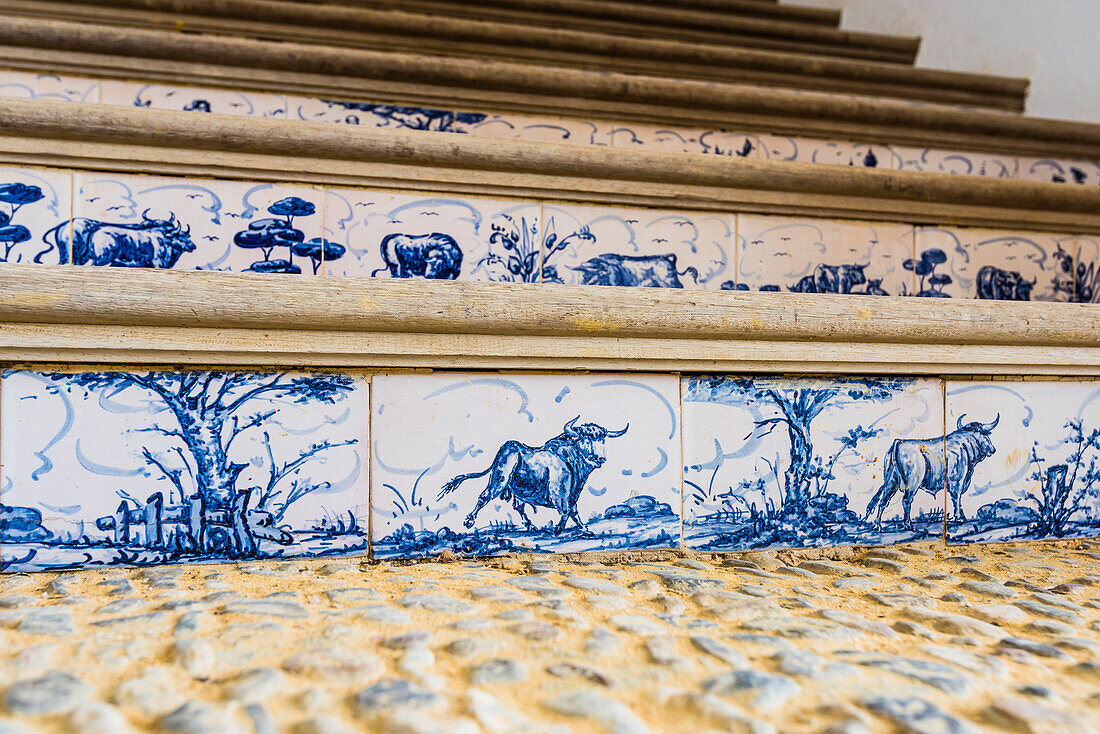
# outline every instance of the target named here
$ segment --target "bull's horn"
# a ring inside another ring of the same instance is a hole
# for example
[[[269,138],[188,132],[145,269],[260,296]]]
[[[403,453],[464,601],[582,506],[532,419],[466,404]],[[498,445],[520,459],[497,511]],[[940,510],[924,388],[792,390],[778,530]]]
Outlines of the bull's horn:
[[[988,424],[984,424],[982,428],[983,432],[987,433],[991,431],[998,425],[1000,417],[999,412],[996,417],[992,422]]]
[[[572,419],[565,424],[563,430],[568,433],[573,431],[574,425],[579,418],[579,415]]]
[[[966,414],[961,414],[958,419],[957,422],[957,427],[958,429],[962,429],[963,425],[963,418],[964,420]]]
[[[145,209],[142,214],[142,219],[146,221],[151,221],[148,216],[149,208]]]
[[[629,422],[624,428],[618,431],[607,431],[607,438],[612,438],[619,437],[625,434],[629,426]]]

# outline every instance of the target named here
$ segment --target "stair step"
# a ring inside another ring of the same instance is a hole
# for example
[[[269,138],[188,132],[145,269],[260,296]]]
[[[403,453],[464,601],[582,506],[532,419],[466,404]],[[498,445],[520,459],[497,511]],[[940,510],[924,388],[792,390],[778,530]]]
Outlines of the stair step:
[[[122,27],[136,39],[149,38],[140,31],[163,23],[196,31],[285,40],[286,56],[296,58],[293,64],[282,63],[282,69],[293,70],[319,66],[316,60],[337,51],[331,44],[344,43],[358,48],[338,51],[343,62],[324,71],[351,71],[368,55],[393,55],[403,48],[406,52],[460,58],[492,59],[531,66],[626,72],[660,78],[738,83],[857,94],[1021,111],[1028,80],[977,74],[917,69],[896,64],[762,50],[730,48],[598,34],[534,29],[447,19],[404,26],[403,19],[390,30],[374,24],[366,31],[336,31],[314,26],[317,46],[298,42],[312,35],[301,23],[252,22],[117,9],[107,13],[96,7],[63,3],[38,3],[22,6],[10,1],[4,10],[15,7],[36,14],[50,7],[50,18],[67,17],[69,21],[49,20],[50,25],[106,29]],[[12,45],[32,45],[18,37],[34,20],[6,16],[4,40]],[[158,33],[148,55],[155,55],[159,42],[183,34]],[[456,39],[439,50],[438,38]],[[524,39],[522,46],[512,43],[519,33]],[[426,50],[425,38],[435,42]],[[83,23],[72,22],[88,14]]]
[[[642,12],[643,8],[649,7],[696,13],[703,12],[715,14],[765,18],[835,27],[839,26],[841,19],[841,11],[837,10],[792,4],[781,4],[772,0],[584,0],[578,1],[576,12],[598,18],[604,13],[614,13],[616,17],[624,11]],[[472,7],[544,8],[556,0],[457,0],[452,4]],[[339,0],[344,3],[360,5],[373,5],[372,0]],[[325,3],[331,0],[306,0],[317,3]]]
[[[617,35],[749,48],[759,48],[910,64],[914,61],[920,39],[885,35],[844,31],[826,26],[725,13],[704,12],[650,5],[627,6],[594,4],[588,0],[540,0],[513,7],[457,3],[446,0],[380,0],[368,4],[343,0],[322,6],[330,16],[351,8],[368,9],[373,11],[392,10],[446,17],[529,25],[533,27],[576,30]]]
[[[96,78],[73,78],[70,83],[88,88],[73,98],[129,104],[169,105],[178,110],[191,100],[237,93],[254,114],[262,114],[264,105],[278,105],[268,113],[342,122],[357,113],[366,124],[391,124],[384,115],[372,116],[371,104],[392,104],[434,110],[438,121],[454,121],[441,112],[472,113],[489,127],[542,130],[541,139],[581,138],[588,143],[630,144],[639,148],[734,155],[750,143],[753,157],[812,161],[817,148],[860,165],[871,146],[880,166],[925,170],[962,170],[970,159],[974,168],[1003,169],[1010,178],[1040,160],[1069,163],[1100,160],[1100,125],[1033,119],[1009,113],[736,85],[687,82],[573,70],[536,69],[512,64],[304,47],[261,41],[15,19],[0,25],[0,67],[63,76],[76,71]],[[11,80],[16,94],[28,94],[34,79]],[[1068,178],[1065,167],[1050,166],[1053,175]],[[937,157],[958,163],[953,169],[936,163]],[[167,84],[141,94],[145,84]],[[223,104],[212,109],[235,111]],[[339,77],[324,72],[339,68]]]

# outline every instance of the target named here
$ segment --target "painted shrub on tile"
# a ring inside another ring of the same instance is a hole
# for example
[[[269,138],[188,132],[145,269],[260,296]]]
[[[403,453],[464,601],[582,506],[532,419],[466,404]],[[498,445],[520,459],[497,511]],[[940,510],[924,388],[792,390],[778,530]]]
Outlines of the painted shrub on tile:
[[[962,495],[959,511],[949,511],[947,529],[950,542],[960,542],[1100,536],[1100,382],[948,382],[947,387],[947,421],[952,425],[995,409],[999,419],[989,436],[996,453],[973,468],[972,487]]]
[[[920,474],[908,451],[897,449],[901,439],[919,438],[925,442],[915,453],[933,457],[943,446],[942,385],[937,379],[849,379],[692,377],[683,380],[685,521],[684,540],[687,547],[710,550],[889,543],[942,536],[942,475]]]
[[[544,206],[543,211],[544,225],[542,282],[584,285],[627,286],[677,288],[717,288],[729,270],[732,217],[669,211],[638,210],[583,206]]]
[[[38,570],[101,565],[326,554],[366,550],[366,478],[367,386],[364,381],[342,375],[229,373],[208,371],[63,373],[6,371],[0,386],[3,476],[0,494],[4,514],[17,522],[3,525],[3,566],[10,570]]]
[[[439,373],[431,375],[391,375],[374,377],[372,499],[374,556],[384,558],[429,556],[448,548],[462,555],[487,555],[511,552],[571,552],[606,549],[675,547],[679,542],[680,521],[679,430],[675,376],[472,375]]]

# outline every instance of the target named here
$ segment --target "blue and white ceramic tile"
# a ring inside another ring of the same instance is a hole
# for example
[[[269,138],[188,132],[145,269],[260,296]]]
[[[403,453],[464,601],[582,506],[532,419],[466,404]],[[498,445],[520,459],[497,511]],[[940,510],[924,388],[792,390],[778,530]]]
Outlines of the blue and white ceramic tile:
[[[107,104],[142,107],[143,108],[200,112],[270,118],[284,118],[287,113],[287,100],[284,96],[268,93],[173,85],[147,84],[135,82],[104,80],[102,84],[102,101]]]
[[[680,544],[680,450],[678,384],[673,375],[434,374],[377,375],[373,380],[372,511],[375,558],[423,557],[449,549],[461,555],[491,555],[510,552],[572,552],[635,548],[669,548]]]
[[[841,142],[795,137],[768,135],[760,135],[760,158],[766,160],[824,164],[876,168],[890,168],[890,159],[887,147],[865,143]]]
[[[1100,185],[1100,161],[1073,161],[1053,159],[1021,158],[1020,162],[1021,166],[1019,178],[1023,180],[1058,183],[1071,183],[1085,185]]]
[[[58,255],[48,243],[55,235],[65,237],[68,232],[72,199],[72,172],[61,170],[0,168],[0,263],[15,263],[58,264]]]
[[[539,241],[540,204],[505,200],[421,196],[354,189],[325,189],[325,240],[329,243],[324,272],[329,275],[337,275],[484,281],[537,282],[540,264]]]
[[[303,186],[289,186],[233,181],[94,173],[76,173],[73,219],[70,237],[55,238],[51,244],[65,258],[78,265],[214,270],[239,272],[309,274],[319,272],[325,247],[321,238],[323,218],[321,190]]]
[[[1076,248],[1074,237],[1039,233],[1008,233],[997,231],[973,229],[943,229],[919,227],[916,233],[916,254],[911,269],[918,275],[917,296],[1004,300],[1058,301],[1072,300],[1075,289],[1074,276]]]
[[[290,119],[314,122],[328,122],[361,126],[446,132],[466,132],[466,127],[484,121],[488,115],[481,113],[472,113],[413,106],[381,103],[355,102],[331,99],[292,96],[288,98],[288,115]]]
[[[492,114],[477,122],[461,122],[456,126],[460,131],[481,137],[497,138],[567,144],[609,146],[612,144],[612,136],[613,124],[608,122],[561,118],[553,118],[505,114]]]
[[[10,572],[112,565],[341,554],[368,550],[368,381],[340,375],[293,373],[271,374],[204,372],[111,372],[67,374],[7,370],[0,391],[0,428],[2,432],[0,494],[4,511],[2,568]]]
[[[949,542],[968,542],[1100,536],[1100,382],[1045,381],[1041,382],[948,382],[946,397],[948,434],[946,452],[948,485],[947,532]]]
[[[1020,160],[1013,156],[1000,155],[976,152],[962,152],[902,146],[891,146],[889,150],[892,161],[891,167],[896,170],[965,175],[1013,179],[1018,178],[1020,173]]]
[[[613,146],[640,150],[720,155],[753,160],[758,158],[761,142],[759,136],[749,134],[706,129],[676,128],[639,124],[616,126],[613,131]]]
[[[0,70],[0,96],[6,96],[63,101],[96,103],[100,102],[100,82],[95,79],[69,75],[39,74],[28,72]]]
[[[724,287],[738,290],[869,295],[908,295],[914,292],[913,274],[904,264],[913,257],[913,231],[909,225],[836,220],[796,219],[785,217],[738,215],[737,279]]]
[[[732,276],[732,215],[587,206],[545,205],[543,209],[543,282],[568,284],[717,289]]]
[[[943,537],[943,500],[933,482],[935,495],[916,480],[906,484],[904,477],[914,477],[909,462],[926,471],[926,459],[942,455],[943,425],[943,394],[940,380],[876,378],[857,379],[689,377],[683,379],[684,467],[684,544],[691,549],[724,551],[757,548],[805,547],[859,544],[888,544]]]

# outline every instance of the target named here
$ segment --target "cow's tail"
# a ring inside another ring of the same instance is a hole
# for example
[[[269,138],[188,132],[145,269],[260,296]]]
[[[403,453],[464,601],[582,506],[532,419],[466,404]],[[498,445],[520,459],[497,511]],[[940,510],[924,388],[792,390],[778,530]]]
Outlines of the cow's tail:
[[[897,451],[899,444],[899,439],[895,439],[887,453],[884,461],[883,482],[880,488],[871,499],[867,506],[864,517],[865,522],[881,504],[885,506],[889,501],[894,492],[897,485]]]
[[[689,266],[682,271],[677,271],[677,276],[691,275],[694,282],[698,283],[699,279],[699,275],[698,271],[695,267]]]
[[[33,263],[42,264],[42,258],[56,248],[59,253],[59,259],[58,264],[69,264],[69,254],[60,237],[60,228],[73,225],[71,221],[65,221],[43,233],[42,238],[43,242],[47,245],[47,248],[37,253],[33,259]]]
[[[462,474],[454,478],[445,484],[437,497],[437,501],[441,499],[448,494],[456,490],[460,484],[470,479],[478,478],[486,475],[492,470],[493,466],[491,464],[487,469],[480,472]]]

